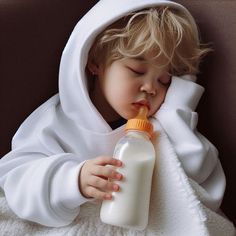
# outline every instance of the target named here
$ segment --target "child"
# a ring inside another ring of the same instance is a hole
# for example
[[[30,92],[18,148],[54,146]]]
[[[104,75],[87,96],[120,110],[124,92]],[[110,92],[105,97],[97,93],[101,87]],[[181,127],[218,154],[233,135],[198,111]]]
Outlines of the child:
[[[197,115],[194,111],[203,92],[203,88],[195,83],[195,78],[201,57],[210,49],[201,47],[198,38],[197,28],[191,15],[184,7],[174,2],[162,0],[127,0],[123,1],[101,0],[81,19],[75,28],[64,50],[61,61],[59,76],[59,94],[50,99],[29,116],[16,133],[12,142],[12,151],[2,158],[0,164],[0,183],[10,207],[19,217],[45,225],[57,227],[70,224],[79,213],[80,206],[86,202],[94,200],[112,199],[110,191],[119,191],[119,185],[108,182],[108,178],[120,181],[124,178],[115,168],[123,166],[121,162],[112,157],[115,144],[124,133],[124,122],[136,115],[140,105],[146,105],[149,110],[148,115],[157,131],[166,133],[188,177],[204,189],[204,204],[213,211],[218,211],[222,200],[225,188],[225,177],[214,146],[204,137],[196,131]]]

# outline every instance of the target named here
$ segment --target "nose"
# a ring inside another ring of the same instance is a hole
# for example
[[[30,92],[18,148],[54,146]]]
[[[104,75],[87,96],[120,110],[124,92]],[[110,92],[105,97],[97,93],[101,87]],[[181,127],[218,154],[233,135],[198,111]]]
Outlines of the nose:
[[[156,86],[155,86],[153,81],[146,81],[141,85],[140,90],[142,92],[144,92],[152,96],[155,96],[156,94]]]

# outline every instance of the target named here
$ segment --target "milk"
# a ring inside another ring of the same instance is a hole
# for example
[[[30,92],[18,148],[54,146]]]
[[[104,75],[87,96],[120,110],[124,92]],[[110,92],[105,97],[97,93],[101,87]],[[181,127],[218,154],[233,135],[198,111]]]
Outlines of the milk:
[[[155,150],[149,138],[148,132],[136,130],[128,130],[125,136],[120,139],[115,148],[114,153],[114,157],[122,161],[123,166],[116,169],[124,176],[123,181],[113,181],[120,186],[120,192],[112,192],[112,200],[103,200],[101,208],[100,217],[103,222],[109,224],[133,229],[142,230],[146,227],[148,223],[149,205],[153,170],[155,161]]]

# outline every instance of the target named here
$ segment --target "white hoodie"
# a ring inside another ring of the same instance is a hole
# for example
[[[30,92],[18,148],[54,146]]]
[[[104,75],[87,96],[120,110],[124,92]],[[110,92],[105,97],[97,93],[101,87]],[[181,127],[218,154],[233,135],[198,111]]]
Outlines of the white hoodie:
[[[115,144],[124,133],[123,126],[113,130],[111,128],[96,109],[90,100],[87,88],[85,70],[89,50],[97,34],[113,22],[130,12],[154,6],[167,5],[180,9],[188,16],[195,30],[197,29],[192,17],[184,7],[176,3],[162,0],[101,0],[78,22],[62,54],[59,76],[59,93],[46,102],[30,115],[20,127],[12,141],[12,151],[2,158],[0,162],[0,185],[4,192],[9,206],[19,217],[45,225],[58,227],[71,223],[79,213],[81,205],[89,200],[81,195],[78,186],[78,175],[85,160],[94,158],[100,155],[108,155],[112,156]],[[225,188],[225,177],[219,161],[217,151],[213,145],[196,130],[198,116],[194,111],[202,94],[204,89],[194,82],[195,78],[190,76],[186,76],[182,78],[173,77],[164,102],[157,114],[151,119],[155,127],[161,127],[162,131],[166,133],[188,177],[205,189],[204,204],[216,212],[221,203]]]

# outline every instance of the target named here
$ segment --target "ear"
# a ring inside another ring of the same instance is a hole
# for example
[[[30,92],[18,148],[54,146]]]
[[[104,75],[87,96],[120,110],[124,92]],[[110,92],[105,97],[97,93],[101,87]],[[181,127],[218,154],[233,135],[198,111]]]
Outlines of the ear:
[[[98,65],[93,61],[95,60],[91,60],[89,61],[88,62],[87,67],[91,74],[93,75],[97,75],[99,71],[99,65]]]

